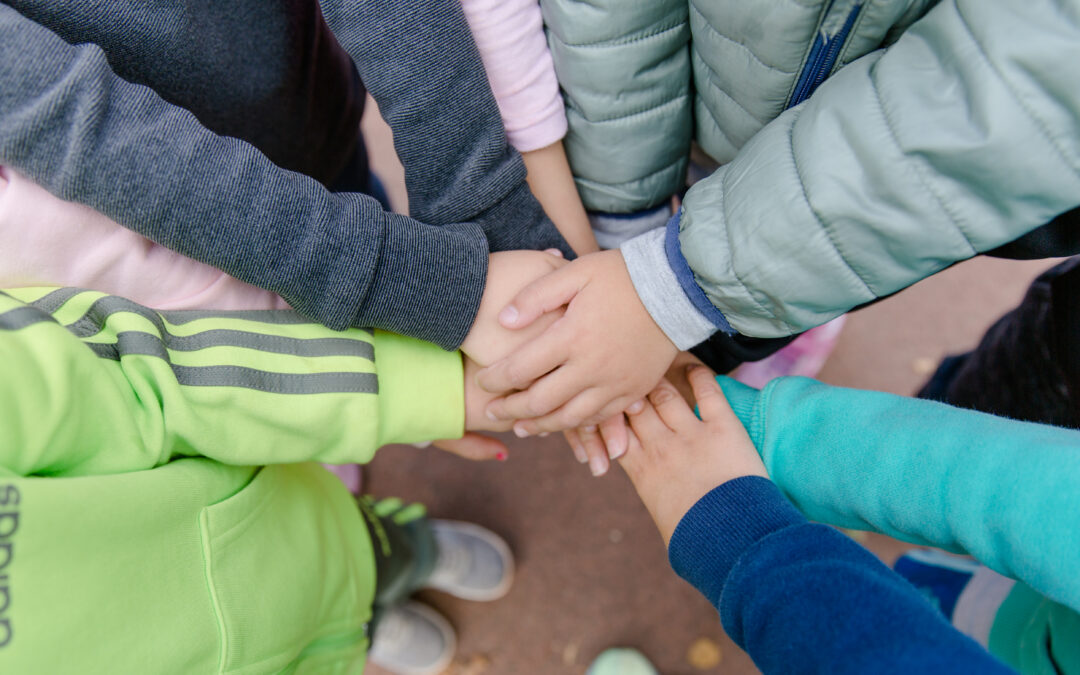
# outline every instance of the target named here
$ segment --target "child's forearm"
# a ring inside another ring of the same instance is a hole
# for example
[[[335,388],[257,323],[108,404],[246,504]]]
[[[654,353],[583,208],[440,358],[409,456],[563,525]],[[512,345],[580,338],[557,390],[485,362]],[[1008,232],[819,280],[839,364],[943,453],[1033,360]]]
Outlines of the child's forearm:
[[[1022,580],[1048,596],[1073,607],[1080,607],[1080,578],[1063,570],[1061,561],[1080,556],[1080,497],[1074,487],[1080,483],[1080,432],[1010,420],[930,402],[876,392],[850,390],[793,377],[776,379],[761,392],[726,378],[719,378],[726,396],[750,434],[774,482],[810,519],[846,527],[875,530],[903,540],[969,553],[998,572]]]
[[[469,124],[441,127],[462,130],[461,139],[442,137],[439,143],[420,143],[421,130],[412,130],[413,146],[456,148],[461,156],[492,159],[469,172],[450,162],[438,166],[444,177],[466,175],[476,180],[458,185],[421,185],[441,194],[468,195],[457,210],[428,209],[450,220],[451,212],[485,216],[499,221],[514,243],[487,229],[496,224],[455,218],[456,227],[435,227],[407,217],[384,212],[373,198],[351,193],[332,193],[312,178],[281,169],[253,146],[205,129],[191,113],[114,74],[99,47],[89,44],[73,45],[0,3],[0,78],[5,84],[0,101],[0,152],[4,161],[63,198],[85,204],[153,240],[281,296],[303,314],[334,328],[376,326],[428,339],[449,348],[458,346],[468,331],[482,295],[489,240],[510,249],[565,245],[528,192],[523,167],[506,145],[493,101],[486,97],[490,130],[482,134]],[[481,74],[475,87],[486,86]]]
[[[325,0],[319,3],[326,20],[342,47],[352,58],[364,84],[378,103],[379,111],[393,131],[396,151],[406,169],[410,214],[419,220],[439,226],[471,222],[481,226],[492,250],[563,248],[566,244],[546,218],[524,183],[524,167],[507,140],[499,113],[459,0],[380,0],[361,2]]]
[[[701,498],[681,520],[670,542],[669,555],[672,566],[719,610],[725,630],[765,674],[791,672],[795,662],[800,672],[864,672],[870,662],[887,672],[1011,672],[972,641],[955,630],[919,593],[866,550],[832,528],[807,522],[765,478],[748,476],[726,482]]]
[[[577,191],[562,143],[559,141],[543,148],[522,153],[528,173],[527,180],[529,187],[559,231],[579,256],[599,250],[585,211]]]
[[[339,333],[307,321],[293,312],[176,312],[160,314],[119,297],[74,289],[17,289],[0,296],[0,368],[5,386],[0,387],[0,470],[22,475],[88,475],[149,469],[181,456],[204,456],[227,464],[254,465],[315,461],[338,463],[367,461],[382,444],[454,437],[462,433],[464,409],[461,356],[415,339],[357,329]]]

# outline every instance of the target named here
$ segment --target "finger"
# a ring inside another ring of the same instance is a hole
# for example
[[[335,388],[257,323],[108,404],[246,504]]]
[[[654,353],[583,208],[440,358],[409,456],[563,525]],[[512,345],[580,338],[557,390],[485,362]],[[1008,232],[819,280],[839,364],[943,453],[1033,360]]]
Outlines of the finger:
[[[434,441],[433,445],[438,448],[469,460],[480,461],[493,460],[505,461],[508,457],[508,447],[501,441],[494,438],[470,432],[466,432],[461,439],[446,439]]]
[[[579,463],[584,464],[588,462],[588,456],[586,453],[577,429],[568,429],[563,432],[565,438],[572,449],[575,457]]]
[[[587,386],[571,371],[567,372],[565,368],[558,367],[554,371],[540,374],[539,378],[522,387],[511,387],[522,390],[492,399],[486,406],[486,416],[492,420],[530,420],[548,415],[571,400]],[[548,426],[533,429],[532,433],[543,431],[558,431],[582,425],[576,421],[559,426]],[[505,382],[496,381],[495,385],[501,385]],[[517,377],[511,373],[511,378]]]
[[[646,401],[638,413],[628,413],[629,422],[632,432],[638,439],[645,449],[672,433],[662,420],[653,405]]]
[[[569,303],[587,281],[587,277],[576,272],[577,268],[571,264],[542,277],[525,286],[499,314],[499,321],[504,327],[513,329],[522,328],[530,324],[541,315],[554,310]]]
[[[641,442],[631,428],[628,432],[628,450],[618,460],[620,464],[631,478],[636,474],[643,461],[643,450]]]
[[[600,434],[606,446],[608,454],[610,459],[616,459],[625,454],[628,447],[628,429],[625,416],[621,413],[604,420],[599,426]]]
[[[705,366],[693,366],[688,369],[687,377],[692,387],[694,395],[702,420],[706,422],[727,421],[733,414],[719,385],[713,372]]]
[[[515,352],[478,372],[475,381],[483,389],[491,393],[500,393],[516,390],[526,390],[539,378],[555,369],[567,360],[572,341],[568,332],[561,329],[558,321],[546,331],[521,347]],[[492,420],[503,419],[510,419],[514,417],[496,417]],[[516,417],[532,417],[536,415],[519,415]]]
[[[598,425],[625,410],[633,400],[627,397],[619,397],[611,401],[607,399],[608,394],[598,388],[591,388],[583,391],[572,398],[562,406],[546,415],[530,419],[519,419],[514,425],[515,433],[521,436],[535,435],[545,431],[557,431],[575,427]]]
[[[587,426],[579,429],[579,434],[583,442],[590,470],[593,476],[600,476],[605,474],[610,467],[610,463],[607,451],[596,426]]]
[[[633,429],[628,427],[628,450],[623,456],[619,458],[620,463],[625,464],[628,462],[639,462],[643,451],[643,447],[641,441]]]
[[[564,258],[562,251],[556,248],[547,248],[543,252],[554,257],[560,258]]]
[[[699,422],[688,404],[669,381],[663,378],[648,396],[664,424],[674,431],[680,431]]]

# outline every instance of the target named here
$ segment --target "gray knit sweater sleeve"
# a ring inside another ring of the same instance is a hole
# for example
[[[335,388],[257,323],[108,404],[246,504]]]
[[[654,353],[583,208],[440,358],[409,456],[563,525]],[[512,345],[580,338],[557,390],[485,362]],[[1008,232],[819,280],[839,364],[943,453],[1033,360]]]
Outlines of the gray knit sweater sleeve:
[[[421,170],[422,149],[404,153],[411,183],[409,196],[442,228],[383,211],[374,199],[358,194],[330,193],[313,179],[277,167],[251,145],[207,131],[188,111],[167,103],[148,88],[126,82],[112,72],[101,50],[92,44],[72,45],[5,5],[0,7],[0,163],[15,166],[61,198],[86,204],[163,245],[224,270],[242,280],[278,292],[299,311],[332,327],[374,326],[429,340],[449,349],[461,343],[470,328],[484,287],[488,246],[484,232],[499,230],[493,223],[535,210],[532,201],[520,195],[522,173],[514,186],[515,156],[498,161],[508,151],[475,141],[476,127],[469,125],[431,131],[420,127],[427,118],[395,120],[398,147],[417,148],[430,133],[432,145],[444,144],[450,149],[427,156],[436,164]],[[422,112],[428,89],[388,88],[383,83],[379,88],[381,105]],[[393,27],[360,22],[349,52],[359,57],[352,44],[362,42],[375,54],[397,40]],[[444,61],[478,61],[468,37],[437,50]],[[398,77],[425,78],[419,63],[397,62]],[[439,190],[472,189],[471,195],[447,196]],[[544,227],[528,233],[541,245]],[[429,172],[447,174],[442,180],[427,178]],[[496,157],[478,168],[469,162]],[[493,235],[493,248],[504,241]],[[492,102],[491,118],[499,120]]]
[[[493,250],[559,248],[570,257],[572,252],[526,187],[524,165],[518,153],[508,145],[499,112],[459,0],[320,0],[325,19],[343,48],[350,54],[363,80],[393,131],[396,150],[405,168],[410,212],[417,220],[437,224],[474,221],[482,226]]]

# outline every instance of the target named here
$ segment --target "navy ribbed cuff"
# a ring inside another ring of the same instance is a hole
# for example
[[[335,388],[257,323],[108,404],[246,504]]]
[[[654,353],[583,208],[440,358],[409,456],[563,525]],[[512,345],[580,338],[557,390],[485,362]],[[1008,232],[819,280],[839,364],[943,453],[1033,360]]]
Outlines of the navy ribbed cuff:
[[[682,211],[680,210],[667,222],[665,238],[665,251],[670,265],[683,290],[693,305],[719,330],[729,334],[737,333],[720,310],[713,305],[695,279],[694,274],[681,250],[679,239],[679,226]]]
[[[703,497],[683,516],[669,543],[669,561],[674,570],[717,607],[728,575],[739,559],[751,546],[770,534],[790,526],[808,521],[787,501],[772,482],[760,476],[744,476],[727,482],[715,488]]]

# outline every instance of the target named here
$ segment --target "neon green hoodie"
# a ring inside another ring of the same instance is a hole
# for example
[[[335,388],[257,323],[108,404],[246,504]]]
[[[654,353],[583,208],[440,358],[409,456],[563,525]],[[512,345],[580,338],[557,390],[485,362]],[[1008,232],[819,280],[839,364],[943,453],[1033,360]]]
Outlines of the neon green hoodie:
[[[129,301],[97,292],[52,288],[12,290],[0,296],[0,458],[0,672],[173,672],[178,673],[361,672],[375,580],[371,544],[351,496],[333,476],[312,461],[365,462],[380,445],[461,435],[464,405],[460,355],[413,339],[364,329],[335,333],[289,312],[154,312]]]

